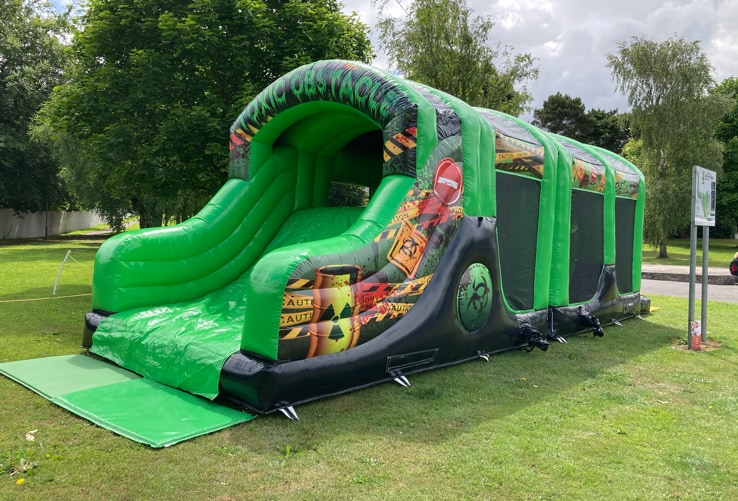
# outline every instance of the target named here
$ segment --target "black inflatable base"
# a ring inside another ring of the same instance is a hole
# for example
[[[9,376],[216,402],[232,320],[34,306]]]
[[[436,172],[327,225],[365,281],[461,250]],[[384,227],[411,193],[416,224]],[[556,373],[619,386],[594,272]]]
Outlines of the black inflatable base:
[[[615,283],[614,266],[605,266],[595,299],[583,305],[570,305],[522,314],[511,313],[506,308],[501,293],[494,218],[467,218],[463,219],[430,284],[413,308],[397,323],[379,336],[344,352],[291,361],[273,361],[240,351],[227,359],[221,372],[221,396],[254,412],[267,413],[283,408],[393,380],[398,377],[465,362],[482,356],[518,348],[547,348],[550,340],[583,332],[602,334],[601,326],[643,313],[643,299],[638,292],[619,296]],[[475,262],[484,265],[490,272],[492,297],[490,310],[486,320],[476,331],[468,332],[459,320],[457,297],[462,274]]]

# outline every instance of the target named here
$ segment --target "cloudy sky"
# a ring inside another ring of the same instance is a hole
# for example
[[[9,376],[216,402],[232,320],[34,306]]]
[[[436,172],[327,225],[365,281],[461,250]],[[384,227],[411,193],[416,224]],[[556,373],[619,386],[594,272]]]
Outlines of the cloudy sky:
[[[627,102],[616,90],[609,70],[606,66],[606,55],[617,51],[617,43],[638,36],[661,42],[676,34],[688,41],[698,40],[714,68],[713,76],[718,83],[730,76],[738,76],[738,0],[733,0],[497,0],[466,0],[476,15],[488,15],[495,22],[490,41],[510,45],[516,53],[526,52],[538,58],[539,78],[528,85],[534,98],[533,107],[539,107],[548,96],[557,92],[581,98],[587,109],[594,108],[628,110]],[[345,13],[355,11],[373,31],[376,24],[376,9],[371,6],[370,0],[343,0]],[[391,70],[385,55],[379,54],[373,64]],[[396,6],[392,15],[399,15],[403,11]],[[372,39],[378,52],[377,36],[373,33]],[[411,0],[398,0],[406,3]]]

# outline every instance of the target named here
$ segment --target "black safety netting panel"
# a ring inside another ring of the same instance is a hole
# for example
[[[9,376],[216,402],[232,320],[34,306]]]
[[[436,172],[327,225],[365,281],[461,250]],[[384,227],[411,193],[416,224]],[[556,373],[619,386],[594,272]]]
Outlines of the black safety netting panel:
[[[616,281],[619,292],[624,293],[633,292],[633,255],[636,203],[636,199],[616,198],[615,203],[615,217],[616,257],[615,261],[616,267]]]
[[[520,311],[533,309],[538,228],[541,186],[539,180],[498,171],[496,175],[497,226],[501,278],[503,291],[508,304],[514,310]]]
[[[569,273],[570,277],[569,286],[569,299],[571,303],[579,303],[591,300],[597,291],[600,276],[604,266],[604,239],[603,224],[604,196],[599,193],[573,189],[571,206],[570,248]]]

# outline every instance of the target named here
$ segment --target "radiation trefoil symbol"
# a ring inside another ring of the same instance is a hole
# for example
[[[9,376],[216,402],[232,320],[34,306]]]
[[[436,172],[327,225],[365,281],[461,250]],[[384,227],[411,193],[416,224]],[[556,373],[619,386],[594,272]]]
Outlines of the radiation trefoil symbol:
[[[331,323],[330,333],[328,334],[328,338],[334,340],[338,340],[343,338],[345,334],[339,322],[340,320],[350,318],[353,310],[350,304],[346,303],[343,309],[339,315],[336,315],[334,308],[332,304],[328,306],[319,321],[330,321]]]

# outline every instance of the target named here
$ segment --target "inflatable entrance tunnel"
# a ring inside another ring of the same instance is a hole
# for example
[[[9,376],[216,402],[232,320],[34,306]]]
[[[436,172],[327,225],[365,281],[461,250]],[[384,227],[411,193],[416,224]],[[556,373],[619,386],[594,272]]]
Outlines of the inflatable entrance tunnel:
[[[122,233],[103,243],[96,258],[93,285],[93,312],[86,316],[86,342],[90,351],[156,381],[210,398],[221,397],[263,413],[517,347],[547,347],[550,340],[587,330],[602,335],[601,325],[645,312],[648,301],[639,294],[644,192],[643,176],[632,164],[612,153],[546,133],[503,113],[473,108],[451,96],[363,64],[340,61],[324,61],[301,67],[277,80],[254,99],[232,125],[230,179],[198,215],[176,226]],[[369,198],[366,207],[337,207],[328,205],[331,184],[357,185]]]

